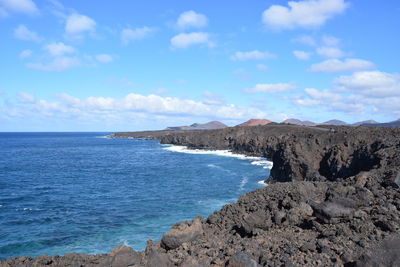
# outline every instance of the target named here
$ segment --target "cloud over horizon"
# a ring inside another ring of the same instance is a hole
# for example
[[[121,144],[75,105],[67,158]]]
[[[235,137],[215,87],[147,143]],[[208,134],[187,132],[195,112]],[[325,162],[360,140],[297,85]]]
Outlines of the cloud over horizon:
[[[120,116],[129,119],[132,113],[138,114],[171,117],[177,116],[227,120],[246,119],[250,117],[263,117],[267,114],[257,109],[240,107],[232,104],[224,104],[220,97],[214,94],[207,92],[203,93],[206,98],[204,102],[174,97],[166,97],[153,94],[145,95],[130,93],[121,98],[103,97],[98,97],[92,96],[85,98],[80,98],[65,94],[58,95],[58,99],[54,101],[50,101],[42,99],[37,99],[34,95],[20,91],[18,101],[20,105],[14,104],[14,107],[9,110],[3,110],[5,115],[12,117],[36,116],[55,117],[63,117],[86,118],[91,115],[106,118]]]

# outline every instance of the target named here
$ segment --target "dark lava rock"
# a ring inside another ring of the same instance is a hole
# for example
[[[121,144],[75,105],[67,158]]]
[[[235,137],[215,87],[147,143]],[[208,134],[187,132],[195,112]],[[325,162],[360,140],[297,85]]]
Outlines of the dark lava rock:
[[[363,253],[363,254],[360,258],[356,263],[356,267],[373,267],[377,266],[388,267],[395,267],[400,266],[400,236],[398,235],[386,239],[378,245],[370,249]]]
[[[145,266],[148,267],[158,267],[162,266],[169,267],[174,266],[167,254],[154,250],[148,255],[148,259],[147,262]]]
[[[242,252],[237,252],[239,253],[235,253],[229,260],[226,266],[229,267],[256,267],[260,266],[259,264],[246,253]]]
[[[332,201],[326,201],[322,203],[311,203],[312,208],[313,207],[315,215],[321,220],[326,223],[337,222],[337,219],[349,219],[350,215],[355,211],[353,201],[350,199],[342,198],[344,199],[339,199]]]
[[[162,246],[163,246],[167,249],[174,249],[178,247],[183,243],[192,241],[194,240],[203,234],[202,224],[200,218],[197,218],[192,221],[185,222],[179,223],[173,226],[169,232],[163,235],[161,242]]]
[[[110,258],[108,262],[109,266],[114,267],[124,267],[129,266],[140,265],[142,257],[140,253],[136,252],[131,248],[126,246],[122,246],[115,248],[110,254]]]

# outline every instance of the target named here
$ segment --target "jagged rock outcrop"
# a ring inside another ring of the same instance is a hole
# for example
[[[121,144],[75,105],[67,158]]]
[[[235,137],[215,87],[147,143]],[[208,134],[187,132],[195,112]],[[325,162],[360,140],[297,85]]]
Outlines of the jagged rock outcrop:
[[[364,262],[393,263],[385,266],[397,266],[400,249],[398,241],[391,241],[394,235],[398,235],[400,230],[400,193],[398,188],[377,186],[358,187],[354,185],[334,182],[292,182],[273,184],[265,188],[256,190],[242,196],[237,203],[227,205],[205,219],[197,218],[180,226],[174,226],[166,236],[176,236],[179,241],[166,248],[164,240],[154,243],[150,241],[145,252],[136,252],[127,248],[120,248],[111,254],[94,256],[86,255],[67,255],[63,257],[39,257],[35,259],[25,258],[9,259],[1,263],[0,266],[73,266],[72,263],[82,266],[260,266],[341,266],[345,264],[353,265]],[[379,251],[374,247],[382,241],[381,250],[388,256],[376,255]],[[179,234],[178,228],[184,230]]]

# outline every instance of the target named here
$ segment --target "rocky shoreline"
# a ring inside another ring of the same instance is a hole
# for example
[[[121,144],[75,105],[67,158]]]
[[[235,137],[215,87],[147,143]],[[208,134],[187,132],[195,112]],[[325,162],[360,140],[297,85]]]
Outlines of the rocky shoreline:
[[[165,144],[185,145],[190,148],[227,149],[237,153],[265,157],[273,161],[268,187],[244,194],[236,203],[226,205],[219,211],[213,213],[206,219],[199,217],[189,221],[178,223],[158,242],[149,241],[145,251],[138,252],[129,247],[119,247],[109,254],[97,255],[68,254],[64,256],[41,256],[36,258],[22,257],[7,259],[0,262],[1,266],[190,266],[400,266],[400,128],[393,128],[328,126],[312,127],[285,125],[266,125],[251,127],[235,127],[216,130],[198,131],[160,131],[113,134],[113,138],[143,138],[158,139]]]

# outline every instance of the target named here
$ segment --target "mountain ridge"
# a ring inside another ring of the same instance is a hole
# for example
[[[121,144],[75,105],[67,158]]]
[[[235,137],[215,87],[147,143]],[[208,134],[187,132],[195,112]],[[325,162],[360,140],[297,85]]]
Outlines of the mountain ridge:
[[[228,126],[223,123],[219,121],[209,121],[211,122],[203,123],[204,124],[198,123],[194,123],[189,126],[176,126],[168,127],[164,130],[180,131],[184,130],[207,130],[222,129],[228,127]]]

